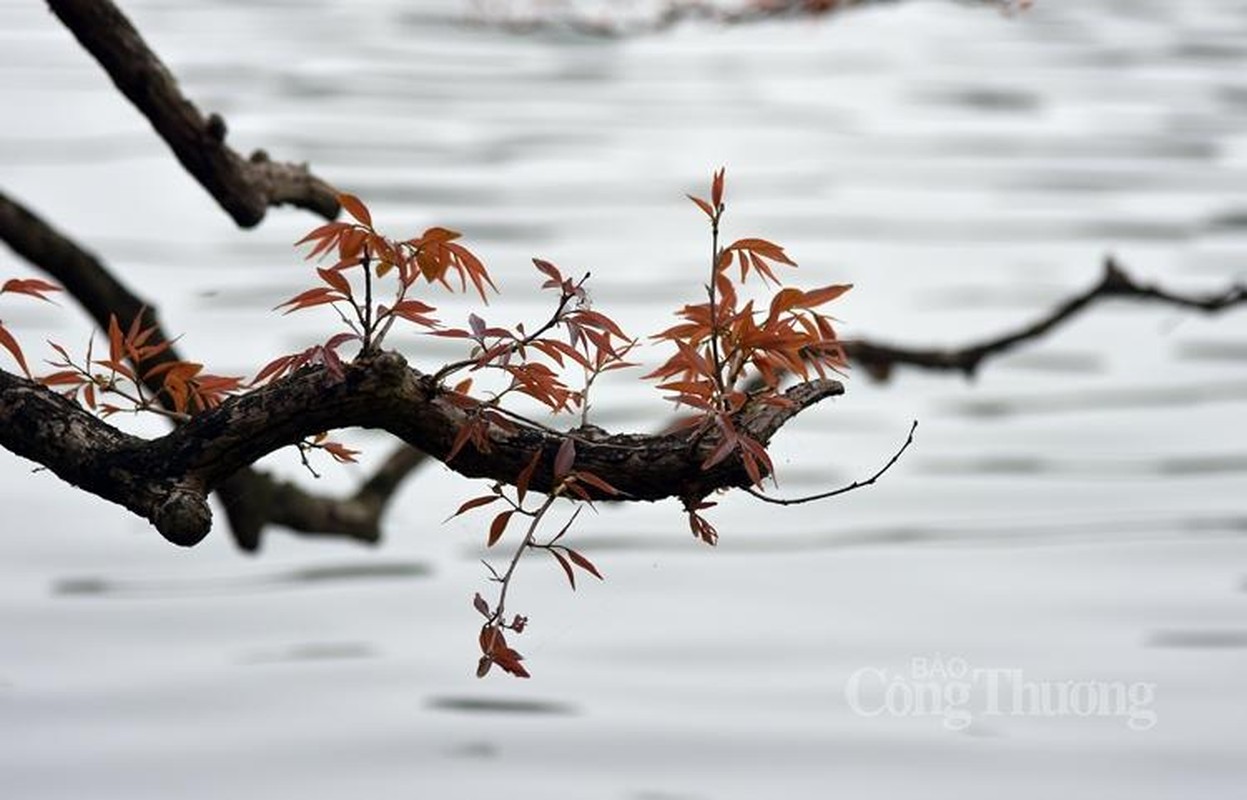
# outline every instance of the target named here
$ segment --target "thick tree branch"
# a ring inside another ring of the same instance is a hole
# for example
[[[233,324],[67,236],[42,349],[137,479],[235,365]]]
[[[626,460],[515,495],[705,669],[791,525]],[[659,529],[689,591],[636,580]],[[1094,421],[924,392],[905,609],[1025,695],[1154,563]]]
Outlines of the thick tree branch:
[[[149,520],[167,540],[183,546],[194,545],[209,532],[211,521],[206,495],[244,467],[265,455],[324,430],[348,427],[381,428],[438,459],[445,460],[467,415],[431,377],[410,368],[399,354],[389,353],[350,364],[340,380],[321,367],[306,368],[290,377],[228,400],[218,407],[201,413],[160,439],[145,441],[123,433],[64,398],[33,382],[0,370],[0,445],[48,467],[64,480],[121,505]],[[602,499],[655,500],[671,497],[698,499],[720,488],[749,486],[751,481],[738,459],[727,458],[707,471],[700,467],[719,441],[717,432],[691,437],[688,432],[659,435],[616,434],[577,438],[575,470],[591,472],[614,485],[621,495],[612,497],[586,485],[591,495]],[[538,450],[544,454],[528,486],[534,491],[549,492],[554,488],[553,464],[564,435],[525,425],[506,432],[495,426],[488,430],[489,446],[484,452],[468,445],[448,465],[463,475],[513,484]],[[786,405],[760,404],[745,408],[736,421],[737,429],[765,445],[784,423],[815,403],[844,391],[839,382],[822,380],[796,385],[785,393]]]
[[[891,345],[862,339],[845,341],[843,347],[849,359],[862,366],[876,379],[886,380],[896,366],[902,365],[942,371],[957,371],[972,377],[985,360],[1042,337],[1098,302],[1110,298],[1122,298],[1146,302],[1156,302],[1185,309],[1216,313],[1247,303],[1247,285],[1236,284],[1219,293],[1204,295],[1186,295],[1169,291],[1156,285],[1140,283],[1130,276],[1111,256],[1104,261],[1104,272],[1100,280],[1086,290],[1063,301],[1042,317],[1013,331],[959,348],[915,348]]]
[[[404,445],[400,446],[375,476],[363,484],[354,496],[340,499],[317,495],[252,468],[245,468],[216,487],[237,543],[248,552],[258,548],[262,530],[268,524],[275,524],[306,535],[343,536],[370,543],[380,540],[380,518],[403,477],[424,461],[424,456]],[[151,304],[136,296],[110,272],[100,259],[68,238],[27,208],[0,192],[0,239],[26,260],[55,279],[76,299],[103,330],[107,328],[110,316],[115,314],[123,329],[128,329],[134,319],[142,314],[142,327],[156,326],[152,344],[168,341]],[[183,360],[176,347],[172,347],[139,367],[141,373],[164,362]],[[146,382],[151,394],[163,397],[158,379]]]
[[[119,90],[138,108],[173,151],[180,162],[241,227],[252,227],[261,221],[270,205],[293,204],[332,220],[340,212],[334,188],[309,172],[307,166],[274,162],[260,149],[246,159],[225,144],[226,124],[217,113],[206,117],[181,92],[175,79],[122,12],[109,0],[49,0],[50,8],[103,67]]]

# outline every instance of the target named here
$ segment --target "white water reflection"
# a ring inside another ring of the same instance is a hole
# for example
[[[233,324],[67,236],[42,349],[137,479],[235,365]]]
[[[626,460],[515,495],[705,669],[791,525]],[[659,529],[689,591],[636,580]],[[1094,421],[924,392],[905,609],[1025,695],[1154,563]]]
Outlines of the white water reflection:
[[[6,796],[39,798],[401,795],[662,798],[955,795],[961,797],[1237,796],[1247,774],[1241,723],[1244,613],[1244,320],[1109,303],[1038,345],[989,363],[975,381],[905,372],[882,388],[855,374],[845,395],[798,421],[775,441],[784,492],[806,493],[870,474],[900,442],[911,418],[921,419],[915,450],[879,485],[822,506],[777,511],[734,496],[717,509],[723,544],[712,552],[692,541],[674,505],[602,510],[577,536],[608,578],[569,593],[553,565],[527,564],[514,600],[534,621],[519,643],[537,677],[527,682],[472,678],[481,519],[440,523],[472,489],[440,466],[425,469],[398,500],[381,552],[272,534],[259,560],[238,556],[221,531],[189,553],[170,549],[143,523],[0,456],[0,737],[0,783]],[[1016,19],[952,4],[909,2],[814,23],[680,28],[660,36],[606,42],[559,34],[519,36],[464,23],[458,2],[185,3],[133,0],[125,8],[203,106],[226,115],[234,145],[300,161],[368,199],[387,225],[459,227],[480,249],[504,286],[488,318],[511,322],[545,312],[526,259],[538,255],[593,274],[594,298],[639,334],[667,324],[669,307],[697,297],[705,235],[682,193],[701,189],[714,166],[728,165],[731,231],[783,242],[810,283],[855,282],[838,311],[846,333],[921,344],[953,344],[1016,325],[1097,278],[1106,251],[1140,274],[1178,288],[1209,291],[1247,275],[1247,13],[1239,1],[1050,3]],[[318,336],[326,318],[268,315],[307,280],[289,244],[314,222],[304,213],[277,211],[255,232],[236,231],[39,4],[0,2],[0,185],[94,249],[158,304],[190,354],[219,370],[247,371]],[[1136,733],[1109,719],[1018,716],[979,719],[962,733],[921,717],[856,717],[844,700],[844,681],[863,666],[897,669],[937,653],[1046,680],[1155,682],[1157,727]],[[83,342],[88,327],[73,310],[5,303],[0,314],[29,341]],[[621,379],[597,399],[604,427],[651,426],[667,412],[655,391]],[[401,344],[422,364],[453,357],[452,343],[409,336]],[[326,469],[325,488],[348,491],[357,473]],[[449,320],[463,317],[469,304],[437,298]],[[358,435],[374,460],[387,449],[376,436]],[[273,467],[298,476],[297,458],[277,458]],[[26,272],[14,259],[0,259],[0,275]]]

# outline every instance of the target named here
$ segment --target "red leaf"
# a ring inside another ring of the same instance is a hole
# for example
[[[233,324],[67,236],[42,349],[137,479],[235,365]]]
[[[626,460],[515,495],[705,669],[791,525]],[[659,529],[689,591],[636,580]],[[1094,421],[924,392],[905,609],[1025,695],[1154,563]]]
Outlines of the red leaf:
[[[321,240],[337,235],[343,230],[349,227],[346,223],[336,222],[330,222],[321,225],[311,231],[301,239],[294,243],[294,247],[314,240]]]
[[[80,385],[87,382],[88,379],[78,372],[73,370],[62,370],[39,378],[39,382],[45,386],[68,385]]]
[[[567,549],[567,555],[575,564],[601,580],[603,580],[603,577],[594,565],[585,557],[575,550]]]
[[[0,288],[0,293],[10,292],[29,295],[48,302],[53,302],[48,298],[44,296],[43,292],[61,291],[61,287],[43,280],[31,278],[33,279],[9,279]]]
[[[531,479],[540,460],[542,453],[539,448],[533,455],[529,462],[519,475],[516,482],[518,504],[522,505]]]
[[[476,497],[463,503],[459,507],[448,519],[458,516],[468,511],[491,503],[499,499],[501,495],[493,494]]]
[[[724,188],[725,168],[722,167],[714,173],[712,183],[711,202],[716,209],[722,205],[723,192]]]
[[[573,591],[576,590],[575,575],[571,565],[558,550],[550,547],[549,551],[559,564],[566,576]]]
[[[109,343],[110,361],[115,362],[120,362],[124,356],[124,348],[123,335],[118,321],[115,314],[110,314],[108,329]]]
[[[477,611],[487,618],[491,616],[491,612],[488,602],[477,592],[473,599],[473,606]]]
[[[576,321],[584,325],[607,331],[622,340],[628,340],[627,336],[615,322],[603,314],[584,308],[575,314]]]
[[[363,202],[357,197],[351,194],[343,193],[338,195],[339,202],[348,213],[358,221],[366,226],[371,227],[372,223],[369,211]]]
[[[347,448],[340,443],[331,441],[322,444],[321,447],[331,454],[339,463],[352,463],[357,461],[355,457],[360,451]]]
[[[10,352],[21,368],[24,374],[29,378],[31,374],[18,343],[4,326],[0,323],[0,346],[2,346]]]
[[[273,360],[263,367],[251,382],[252,385],[258,384],[267,378],[271,377],[276,378],[281,376],[289,369],[290,365],[295,359],[295,355],[283,355]]]
[[[704,200],[689,194],[685,196],[695,203],[709,218],[713,220],[715,216],[714,210],[712,206]]]
[[[813,308],[837,298],[852,288],[852,284],[839,284],[815,289],[805,293],[799,305],[804,308]]]
[[[506,510],[498,514],[491,524],[487,542],[487,546],[493,546],[502,535],[510,519],[514,513],[514,510]]]
[[[291,306],[284,313],[288,314],[296,310],[347,299],[346,297],[330,288],[321,286],[310,289],[274,307],[274,311],[285,306]]]
[[[563,276],[556,266],[549,262],[538,258],[533,258],[532,260],[536,268],[548,277],[554,284],[543,284],[543,288],[550,285],[560,286],[563,281]]]
[[[344,275],[339,271],[317,268],[317,272],[326,283],[344,295],[350,298],[352,291],[349,282]]]

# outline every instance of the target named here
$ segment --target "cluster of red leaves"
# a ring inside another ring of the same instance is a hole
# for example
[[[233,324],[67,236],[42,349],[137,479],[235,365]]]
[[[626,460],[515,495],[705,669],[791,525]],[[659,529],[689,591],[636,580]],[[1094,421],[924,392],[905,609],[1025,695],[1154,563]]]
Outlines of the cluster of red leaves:
[[[507,377],[507,386],[484,403],[466,395],[471,379],[458,385],[447,398],[466,412],[466,420],[458,432],[448,456],[451,460],[467,442],[482,452],[488,452],[491,425],[505,432],[514,428],[497,409],[504,396],[513,393],[528,396],[556,414],[585,408],[587,390],[570,388],[561,372],[574,365],[584,373],[586,388],[600,373],[633,366],[623,358],[635,344],[611,318],[589,307],[583,283],[565,277],[553,263],[534,258],[534,266],[546,278],[541,288],[559,291],[559,299],[553,316],[537,330],[529,334],[522,323],[511,329],[490,325],[475,313],[469,316],[467,329],[452,328],[434,331],[432,335],[470,340],[474,344],[472,357],[444,368],[438,375],[442,379],[458,369],[502,371]],[[562,329],[563,339],[548,334]],[[542,355],[549,363],[534,359]]]
[[[690,422],[701,431],[711,426],[718,430],[718,444],[701,465],[707,470],[736,453],[755,486],[774,470],[764,445],[736,428],[734,420],[748,403],[786,403],[778,389],[783,375],[792,374],[808,380],[813,372],[823,377],[846,366],[845,355],[835,333],[831,318],[815,310],[845,293],[851,285],[830,285],[807,291],[789,287],[781,289],[773,268],[777,265],[796,266],[779,245],[761,238],[742,238],[720,248],[717,238],[723,214],[724,169],[713,175],[709,200],[689,195],[691,200],[707,215],[711,226],[714,255],[705,303],[686,305],[676,314],[683,320],[654,337],[674,344],[677,352],[646,377],[657,379],[672,401],[699,412]],[[779,288],[765,305],[757,307],[753,298],[742,302],[741,291],[751,272],[757,274],[763,285]],[[714,529],[689,510],[695,535],[710,542]],[[749,391],[739,386],[747,376],[756,376],[761,387]]]
[[[166,360],[144,369],[144,365],[156,359],[172,347],[172,343],[166,340],[153,341],[157,332],[156,326],[142,327],[140,314],[124,332],[113,314],[108,327],[109,352],[106,358],[94,359],[89,345],[85,364],[76,364],[63,346],[50,344],[62,358],[50,364],[61,369],[39,379],[45,386],[58,387],[64,396],[75,400],[80,392],[87,407],[106,416],[122,411],[169,409],[176,415],[191,415],[217,406],[230,394],[242,388],[243,384],[240,377],[221,376],[203,372],[203,365],[192,362]],[[110,394],[123,398],[130,404],[128,408],[104,401],[97,395]],[[157,384],[161,389],[153,396],[144,391],[144,384]]]
[[[8,279],[0,288],[0,294],[7,293],[22,294],[35,297],[48,302],[52,302],[45,293],[61,290],[59,286],[39,279]],[[32,377],[23,353],[17,341],[0,321],[0,345],[8,351],[27,377]]]
[[[329,267],[317,268],[320,284],[304,291],[277,306],[286,313],[328,304],[334,306],[350,329],[299,353],[282,355],[261,368],[252,383],[276,380],[309,364],[323,364],[333,377],[342,377],[342,360],[336,350],[348,341],[361,341],[364,352],[376,352],[395,321],[402,320],[431,329],[440,325],[431,314],[436,308],[408,296],[418,282],[437,283],[453,290],[451,276],[458,276],[459,289],[465,292],[469,284],[486,303],[486,287],[496,289],[482,262],[467,248],[456,241],[462,234],[442,227],[431,227],[419,236],[401,240],[385,237],[374,228],[370,211],[360,199],[350,194],[340,194],[338,200],[354,221],[335,221],[318,226],[295,244],[311,244],[307,259],[337,256]],[[373,302],[373,281],[393,276],[392,299],[388,302]]]

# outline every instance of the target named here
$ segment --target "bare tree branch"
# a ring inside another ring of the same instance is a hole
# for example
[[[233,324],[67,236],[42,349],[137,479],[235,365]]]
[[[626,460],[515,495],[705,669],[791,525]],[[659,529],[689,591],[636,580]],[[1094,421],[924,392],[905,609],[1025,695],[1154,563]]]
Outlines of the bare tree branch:
[[[374,544],[381,536],[380,520],[401,479],[424,461],[424,456],[403,444],[354,496],[340,499],[316,495],[250,467],[221,482],[216,489],[227,513],[233,535],[242,549],[252,551],[258,548],[263,527],[272,523],[306,535],[342,536]],[[102,329],[106,329],[111,315],[115,314],[123,329],[128,329],[136,317],[142,316],[141,327],[156,327],[150,343],[157,344],[168,340],[158,321],[154,306],[136,295],[119,281],[96,255],[84,249],[21,204],[0,192],[0,239],[22,257],[58,281],[75,298]],[[158,364],[183,360],[175,346],[137,367],[140,376]],[[145,381],[152,394],[166,399],[159,378]]]
[[[1010,332],[959,348],[916,348],[891,345],[863,339],[843,341],[843,347],[849,359],[864,367],[877,380],[886,380],[896,366],[904,365],[939,371],[956,371],[972,377],[985,360],[1042,337],[1101,300],[1119,298],[1158,303],[1213,314],[1247,303],[1247,286],[1239,282],[1216,294],[1186,295],[1169,291],[1156,285],[1140,283],[1130,276],[1111,256],[1104,261],[1104,272],[1100,280],[1090,288],[1059,303],[1053,310],[1031,323]]]
[[[598,3],[593,11],[584,10],[573,0],[558,2],[530,0],[529,10],[518,9],[519,3],[502,0],[476,0],[476,19],[482,24],[498,27],[517,33],[529,33],[546,30],[563,30],[589,36],[615,38],[658,33],[687,22],[706,22],[721,25],[736,25],[803,16],[820,16],[871,5],[895,4],[901,0],[751,0],[729,4],[712,0],[670,0],[649,13],[628,15],[606,3]],[[1031,0],[956,0],[965,4],[994,6],[1007,11],[1023,9],[1031,5]]]
[[[179,161],[241,227],[253,227],[263,219],[270,205],[292,204],[333,220],[340,211],[334,188],[309,172],[307,166],[274,162],[260,149],[246,159],[225,144],[226,124],[217,113],[206,117],[181,92],[175,79],[122,12],[109,0],[49,0],[50,8],[103,67],[118,88],[149,121],[174,152]]]
[[[185,547],[198,543],[212,527],[207,495],[231,476],[263,456],[325,430],[349,427],[380,428],[445,462],[459,430],[468,420],[467,413],[429,376],[410,368],[400,354],[387,353],[350,363],[339,380],[323,367],[312,367],[201,412],[165,436],[148,441],[124,433],[40,384],[0,370],[0,446],[44,465],[64,480],[146,517],[167,540]],[[718,489],[749,486],[752,482],[739,459],[726,459],[706,470],[701,466],[719,442],[718,431],[700,434],[577,436],[575,470],[591,472],[616,487],[616,495],[585,485],[590,498],[641,501],[673,497],[698,499]],[[539,450],[543,455],[527,486],[538,493],[553,491],[555,458],[565,435],[520,425],[506,432],[494,424],[487,429],[488,447],[464,446],[448,465],[463,475],[513,484]],[[784,423],[819,401],[844,392],[839,382],[821,379],[788,389],[784,405],[757,403],[746,407],[735,420],[737,430],[765,446]]]

